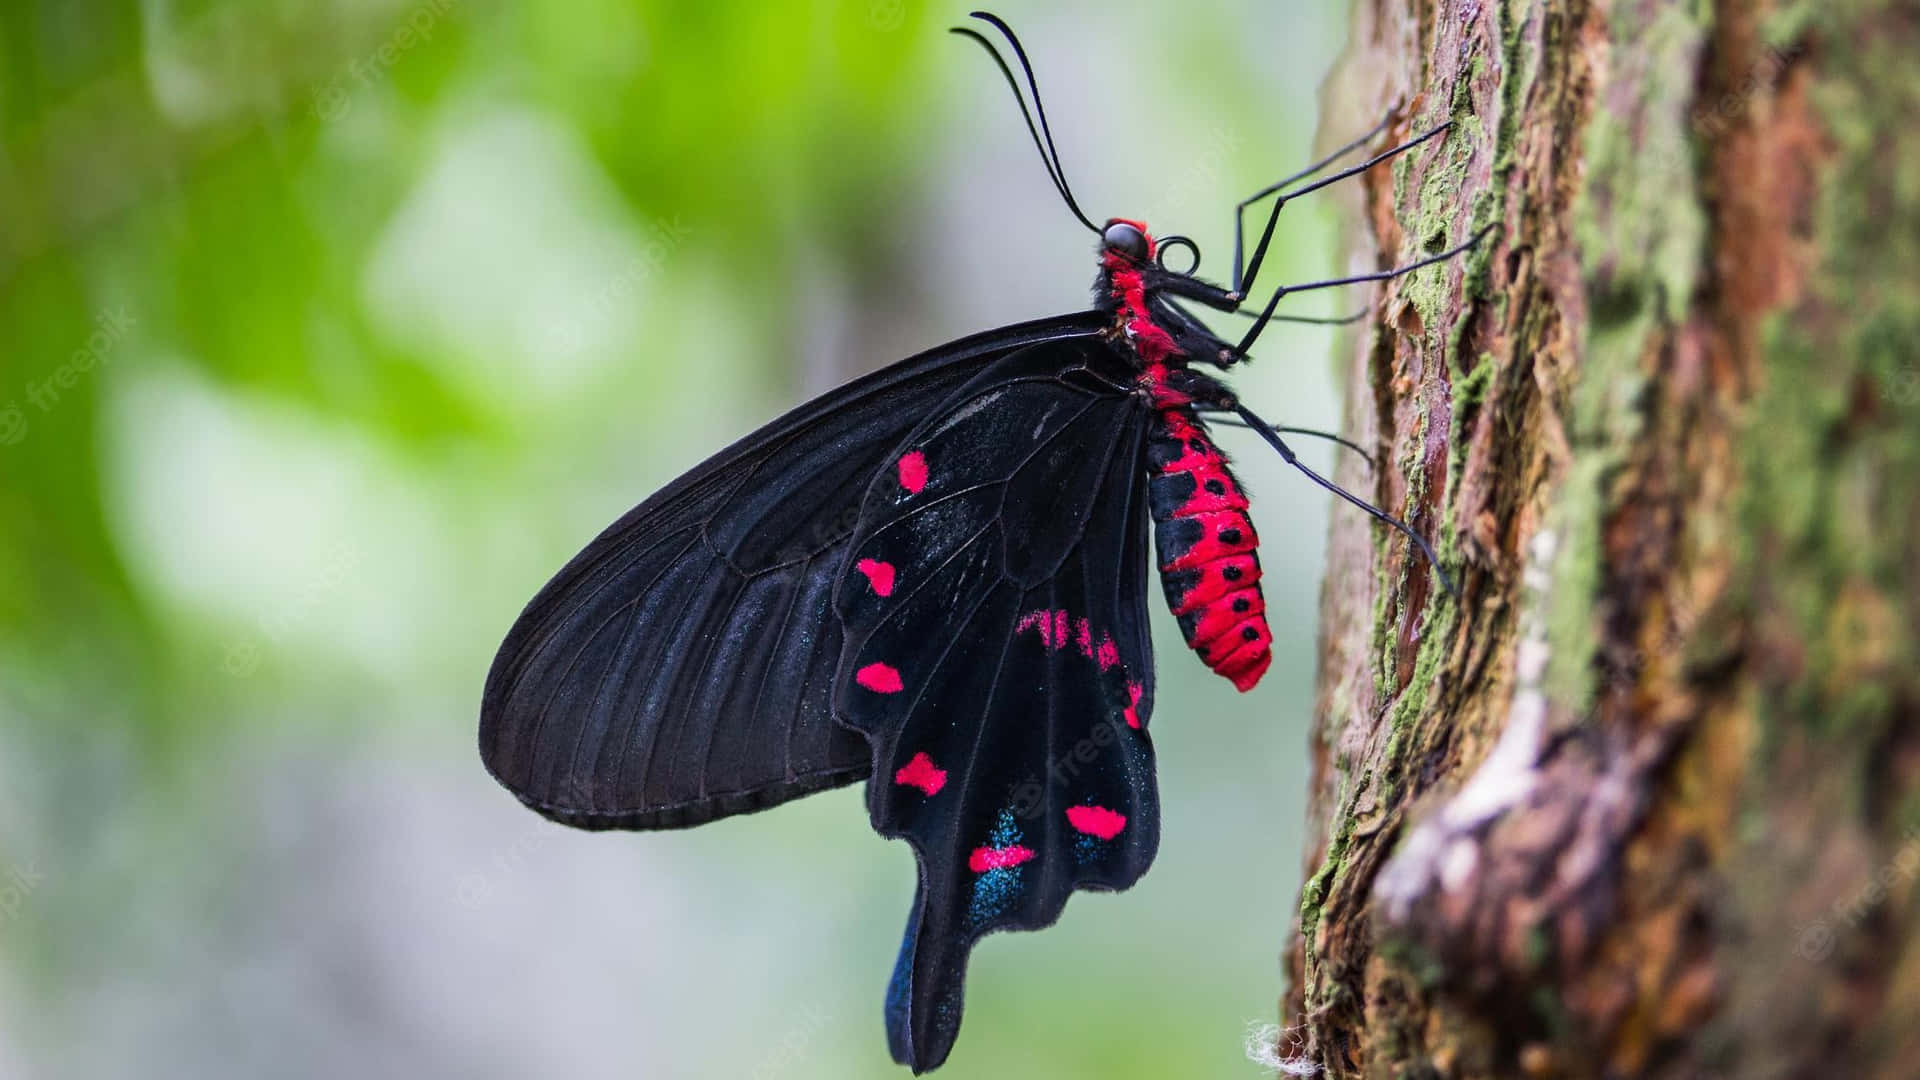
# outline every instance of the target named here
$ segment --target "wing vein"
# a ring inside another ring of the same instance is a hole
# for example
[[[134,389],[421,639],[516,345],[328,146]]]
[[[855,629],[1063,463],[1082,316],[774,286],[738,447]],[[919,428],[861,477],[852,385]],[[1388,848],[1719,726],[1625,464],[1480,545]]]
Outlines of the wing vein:
[[[668,570],[663,568],[649,583],[647,588],[636,593],[633,599],[616,610],[615,614],[610,615],[597,626],[593,633],[585,635],[562,674],[561,682],[565,683],[594,640],[598,635],[600,629],[602,629],[623,611],[631,617],[636,614],[640,596],[650,589]],[[532,728],[529,739],[529,746],[534,749],[533,759],[529,761],[528,765],[530,777],[532,769],[537,762],[537,749],[541,733],[544,729],[554,698],[550,695],[547,700],[542,702],[541,711]],[[670,569],[693,545],[696,539],[690,539],[666,565]],[[633,559],[629,560],[626,565],[631,565],[639,559],[637,554]],[[578,744],[578,736],[576,736],[576,744],[574,748],[574,753],[577,758]],[[581,604],[575,605],[573,610],[578,611],[584,604],[584,600]],[[607,676],[607,672],[602,672],[602,683]],[[530,655],[538,656],[537,651]],[[595,589],[596,594],[600,589]],[[623,642],[625,632],[623,630]],[[571,767],[571,758],[569,768]]]
[[[796,579],[786,611],[782,617],[779,631],[767,655],[768,662],[761,669],[750,716],[759,717],[767,685],[772,675],[772,665],[785,641],[793,611],[806,589],[806,571],[802,570]],[[792,773],[792,724],[784,724],[785,738],[782,753],[783,773],[790,777]]]

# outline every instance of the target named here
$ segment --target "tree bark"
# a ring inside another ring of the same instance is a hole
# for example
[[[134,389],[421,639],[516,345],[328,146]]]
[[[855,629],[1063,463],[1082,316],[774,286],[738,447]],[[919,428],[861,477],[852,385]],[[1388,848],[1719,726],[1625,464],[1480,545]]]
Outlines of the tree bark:
[[[1351,436],[1379,450],[1380,469],[1348,464],[1341,478],[1433,538],[1464,593],[1456,604],[1402,538],[1337,512],[1325,589],[1308,860],[1277,1053],[1286,1068],[1336,1077],[1920,1077],[1920,1059],[1920,321],[1919,9],[1882,0],[1584,0],[1356,0],[1352,40],[1328,93],[1327,142],[1389,116],[1403,138],[1450,119],[1446,135],[1364,178],[1366,270],[1405,263],[1495,226],[1471,255],[1398,281],[1381,297],[1380,318],[1342,363]]]

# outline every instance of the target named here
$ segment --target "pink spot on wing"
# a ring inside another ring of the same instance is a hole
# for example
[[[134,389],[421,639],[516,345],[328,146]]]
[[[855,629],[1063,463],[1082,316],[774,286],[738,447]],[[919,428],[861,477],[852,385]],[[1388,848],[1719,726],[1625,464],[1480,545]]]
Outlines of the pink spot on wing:
[[[1016,845],[1001,848],[983,847],[974,849],[969,858],[969,869],[977,874],[992,870],[1016,866],[1035,858],[1035,851],[1023,846]]]
[[[917,752],[906,764],[896,771],[894,778],[896,784],[918,788],[926,795],[932,796],[942,789],[947,779],[947,771],[936,767],[925,752]]]
[[[1129,682],[1128,688],[1131,700],[1129,705],[1123,711],[1124,718],[1129,727],[1138,730],[1141,726],[1136,709],[1143,695],[1143,688],[1141,684]]]
[[[887,597],[892,593],[895,580],[895,568],[889,563],[872,559],[860,559],[855,568],[867,577],[874,591],[878,596]]]
[[[1120,664],[1119,649],[1108,633],[1095,631],[1088,618],[1072,616],[1066,609],[1040,609],[1022,615],[1016,623],[1016,633],[1037,632],[1045,648],[1051,651],[1065,649],[1070,642],[1076,645],[1081,654],[1096,661],[1103,672]]]
[[[897,693],[904,688],[899,672],[894,668],[883,663],[872,663],[858,670],[856,674],[856,682],[867,689],[879,693],[886,694]]]
[[[908,491],[916,494],[922,491],[927,481],[928,476],[927,467],[924,456],[920,451],[912,451],[902,456],[897,463],[899,483]]]
[[[1111,840],[1121,832],[1128,820],[1125,815],[1113,810],[1093,805],[1071,806],[1065,811],[1069,822],[1079,832],[1097,837],[1103,840]]]
[[[1051,650],[1062,648],[1068,639],[1071,618],[1064,609],[1054,610],[1041,609],[1024,615],[1016,624],[1016,633],[1036,629],[1045,648]]]

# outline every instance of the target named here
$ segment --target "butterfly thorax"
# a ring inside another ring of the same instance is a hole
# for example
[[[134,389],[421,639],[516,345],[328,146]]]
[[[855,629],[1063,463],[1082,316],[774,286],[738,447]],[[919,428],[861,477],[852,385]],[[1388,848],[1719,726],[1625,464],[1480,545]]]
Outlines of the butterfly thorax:
[[[1149,394],[1156,407],[1190,404],[1192,398],[1169,385],[1169,375],[1186,366],[1186,357],[1170,332],[1155,319],[1148,301],[1144,264],[1127,253],[1104,245],[1101,252],[1100,304],[1114,316],[1114,335],[1128,343],[1141,365],[1137,385]],[[1156,253],[1156,244],[1141,222],[1123,221],[1137,229],[1145,239],[1148,265]]]
[[[1098,302],[1114,316],[1113,335],[1137,360],[1136,384],[1156,412],[1147,454],[1150,511],[1154,521],[1158,565],[1168,602],[1188,644],[1205,663],[1244,692],[1256,684],[1271,662],[1271,632],[1265,619],[1257,534],[1247,514],[1248,500],[1222,451],[1214,445],[1189,393],[1182,390],[1179,375],[1187,370],[1187,357],[1173,331],[1156,318],[1146,282],[1156,246],[1143,224],[1128,221],[1145,239],[1145,258],[1103,244]]]

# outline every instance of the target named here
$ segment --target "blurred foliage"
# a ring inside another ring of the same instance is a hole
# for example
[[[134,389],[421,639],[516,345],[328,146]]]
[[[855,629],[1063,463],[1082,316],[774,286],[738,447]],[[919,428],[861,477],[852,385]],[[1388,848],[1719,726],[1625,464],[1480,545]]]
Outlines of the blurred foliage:
[[[494,993],[468,984],[529,960],[488,950],[619,925],[628,907],[669,913],[625,930],[598,987],[616,995],[651,988],[667,1025],[697,1013],[667,965],[713,968],[714,1023],[760,1023],[825,970],[871,1011],[796,1027],[804,1054],[716,1041],[713,1075],[773,1062],[794,1075],[885,1075],[877,998],[911,884],[899,845],[869,844],[856,793],[821,797],[762,822],[620,843],[562,832],[526,816],[482,776],[470,748],[480,680],[501,632],[541,581],[615,513],[801,393],[962,332],[1078,303],[1092,272],[1085,236],[1063,217],[992,65],[940,31],[965,11],[881,0],[752,5],[601,0],[540,4],[445,0],[28,2],[0,8],[0,921],[0,1075],[123,1075],[156,1036],[178,1047],[157,1072],[263,1075],[299,1046],[312,1076],[472,1061],[479,1076],[574,1029],[520,1013],[603,958],[604,942],[577,942],[579,966]],[[1241,1021],[1265,1014],[1294,879],[1295,778],[1311,678],[1310,622],[1280,630],[1264,705],[1244,704],[1160,635],[1168,701],[1182,699],[1187,755],[1166,768],[1197,800],[1170,812],[1161,868],[1127,902],[1077,901],[1060,930],[984,949],[953,1074],[1156,1076],[1237,1059]],[[1224,251],[1224,206],[1301,159],[1313,119],[1302,103],[1342,8],[1220,4],[1176,11],[1005,10],[1035,47],[1069,169],[1096,216],[1121,192]],[[1289,486],[1266,503],[1271,604],[1304,611],[1314,597],[1322,502]],[[1291,422],[1330,424],[1323,335],[1275,331],[1272,361],[1246,384],[1288,394]],[[796,957],[785,982],[741,987],[706,953],[666,954],[663,939],[764,941]],[[377,1056],[363,995],[425,1031],[465,1007],[445,1048]],[[1273,273],[1326,270],[1327,220],[1290,209]],[[1091,1005],[1088,988],[1157,1017],[1139,1027]],[[606,1059],[652,1060],[617,1023]],[[473,880],[526,901],[467,903]],[[766,879],[735,867],[774,865],[785,875],[774,901]],[[8,868],[39,875],[14,903]]]
[[[53,3],[9,7],[0,17],[7,58],[0,100],[0,204],[0,324],[8,344],[5,407],[20,410],[30,429],[8,456],[4,499],[11,540],[0,551],[0,627],[26,693],[61,695],[32,675],[109,663],[123,687],[153,692],[127,711],[140,738],[161,738],[200,711],[173,678],[158,615],[128,580],[102,517],[101,379],[95,370],[64,386],[58,369],[113,311],[132,311],[133,328],[98,361],[103,368],[139,354],[163,353],[227,386],[272,393],[350,420],[407,453],[434,455],[455,439],[511,435],[516,403],[458,376],[374,324],[360,298],[364,265],[429,152],[452,85],[470,110],[506,100],[567,116],[624,199],[630,230],[659,229],[658,221],[699,220],[702,244],[761,277],[737,282],[744,293],[777,296],[778,260],[746,260],[798,214],[825,208],[845,235],[882,178],[899,172],[902,88],[920,70],[914,33],[876,35],[865,6],[838,19],[800,5],[744,13],[701,3],[655,7],[608,2],[518,8],[429,0],[420,4],[153,4],[112,13]],[[664,379],[676,366],[663,351],[634,357]],[[819,139],[793,119],[859,138]],[[896,29],[908,30],[920,15],[901,8]]]

